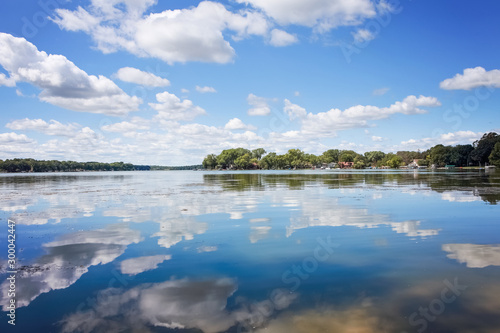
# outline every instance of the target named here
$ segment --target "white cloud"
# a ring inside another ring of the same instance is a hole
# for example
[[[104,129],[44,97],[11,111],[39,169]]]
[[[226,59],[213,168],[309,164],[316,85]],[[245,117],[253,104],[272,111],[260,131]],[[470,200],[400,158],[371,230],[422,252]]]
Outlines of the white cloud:
[[[269,42],[272,46],[281,47],[287,46],[298,42],[298,38],[294,35],[290,34],[285,31],[277,29],[273,29],[271,32],[271,37]]]
[[[295,91],[294,94],[295,97],[299,97],[300,96],[300,92],[299,91]]]
[[[239,118],[233,118],[227,122],[224,128],[227,130],[253,130],[257,129],[255,127],[251,125],[247,125],[242,122]]]
[[[381,96],[386,94],[390,89],[390,88],[385,87],[383,88],[376,89],[371,93],[375,96]]]
[[[47,122],[41,119],[32,119],[24,118],[26,119],[15,120],[5,125],[12,130],[31,131],[29,130],[40,132],[48,135],[63,136],[72,137],[82,127],[75,123],[65,125],[55,120],[51,120]]]
[[[140,130],[148,130],[150,127],[149,121],[145,119],[138,117],[134,117],[129,121],[125,121],[117,123],[102,126],[101,129],[104,131],[110,132],[123,133]]]
[[[366,29],[360,29],[355,32],[352,33],[355,42],[360,43],[368,42],[369,41],[375,39],[375,35],[370,31]]]
[[[248,110],[248,114],[251,116],[264,116],[270,114],[271,110],[267,102],[267,99],[262,97],[257,96],[251,93],[247,96],[247,101],[249,105],[254,106]]]
[[[231,62],[236,52],[224,37],[226,33],[232,34],[232,40],[239,40],[251,35],[266,35],[270,25],[261,13],[246,10],[235,13],[230,12],[220,3],[208,1],[200,2],[198,6],[185,9],[171,10],[145,15],[146,10],[157,1],[151,0],[138,2],[126,1],[103,2],[94,0],[88,11],[80,7],[74,11],[63,9],[56,9],[57,18],[52,19],[63,29],[74,31],[82,31],[91,35],[100,50],[107,53],[123,49],[139,56],[152,57],[158,58],[168,63],[195,61],[223,63]]]
[[[148,72],[142,71],[138,69],[130,67],[125,67],[119,69],[116,75],[121,81],[139,84],[140,85],[155,87],[160,87],[169,86],[170,82],[168,79],[162,78],[153,74]]]
[[[474,68],[468,68],[464,70],[463,74],[457,74],[453,77],[445,80],[440,83],[440,88],[447,90],[469,90],[480,87],[487,87],[500,88],[500,70],[496,69],[490,71],[486,71],[483,67],[476,67]]]
[[[479,132],[467,131],[458,131],[456,132],[452,132],[440,135],[432,138],[412,139],[406,141],[402,141],[400,146],[404,150],[425,150],[438,144],[449,145],[466,144],[470,144],[474,141],[481,138],[484,133]]]
[[[196,86],[196,90],[201,93],[215,93],[217,92],[215,88],[207,86],[202,87],[198,86]]]
[[[147,271],[157,269],[158,265],[167,260],[171,260],[171,255],[157,255],[153,256],[146,256],[128,259],[121,262],[120,266],[120,270],[122,274],[135,275]]]
[[[140,98],[127,95],[111,80],[103,76],[88,75],[65,57],[61,55],[50,55],[37,49],[34,45],[22,38],[17,38],[5,33],[0,33],[0,63],[9,73],[10,77],[17,82],[21,81],[29,83],[43,90],[39,96],[40,100],[71,110],[112,115],[125,115],[131,111],[135,111],[142,102]]]
[[[375,142],[379,142],[383,141],[383,138],[379,136],[373,136],[372,135],[371,140]]]
[[[315,30],[322,32],[327,31],[335,27],[346,25],[356,25],[361,23],[364,19],[372,17],[376,14],[374,6],[369,0],[317,0],[313,1],[291,0],[238,0],[236,2],[250,4],[254,7],[260,9],[275,20],[282,25],[296,24],[315,28]]]
[[[149,103],[150,106],[158,112],[157,119],[162,119],[182,121],[192,120],[200,115],[206,114],[205,110],[198,106],[195,106],[191,100],[186,99],[181,101],[177,96],[168,92],[165,92],[156,94],[156,98],[159,103]]]
[[[34,142],[34,140],[29,138],[25,135],[23,134],[19,134],[12,132],[10,133],[1,133],[0,136],[0,145],[19,144],[29,144]]]
[[[450,253],[446,257],[457,260],[460,263],[465,263],[467,267],[474,268],[483,268],[489,266],[500,266],[500,245],[490,245],[468,244],[442,244],[442,250]]]
[[[298,105],[292,103],[287,99],[285,99],[284,102],[285,104],[284,108],[284,112],[289,116],[290,120],[293,120],[297,118],[303,118],[307,115],[307,111],[303,108]]]
[[[400,113],[406,115],[421,114],[428,113],[420,107],[436,107],[442,105],[435,97],[415,96],[412,95],[407,97],[402,101],[396,102],[390,106],[382,108],[374,106],[364,106],[360,105],[351,107],[343,111],[339,109],[332,109],[326,112],[316,114],[308,113],[302,122],[302,130],[306,132],[315,133],[318,135],[332,135],[335,131],[369,126],[369,120],[378,120],[390,117],[391,115]]]
[[[16,81],[11,77],[7,77],[4,73],[0,73],[0,86],[15,87],[16,85]]]

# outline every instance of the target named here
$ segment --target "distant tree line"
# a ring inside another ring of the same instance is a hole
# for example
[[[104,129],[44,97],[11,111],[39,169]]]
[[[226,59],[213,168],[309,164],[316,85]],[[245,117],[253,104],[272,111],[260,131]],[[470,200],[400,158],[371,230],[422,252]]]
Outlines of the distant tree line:
[[[155,171],[166,171],[173,170],[171,171],[188,170],[193,170],[202,169],[203,167],[201,164],[200,165],[196,165],[178,166],[162,166],[154,165],[150,167],[150,170]]]
[[[0,160],[0,171],[13,173],[14,172],[63,172],[86,171],[125,171],[142,170],[146,171],[150,170],[150,166],[144,165],[134,165],[129,163],[117,162],[110,163],[92,162],[61,161],[53,160],[45,161],[47,160],[23,159],[8,159],[6,160]]]
[[[329,149],[320,155],[308,154],[299,149],[291,149],[285,154],[268,153],[262,148],[252,150],[237,148],[223,150],[219,155],[213,154],[207,155],[201,164],[207,169],[239,169],[243,170],[254,169],[303,169],[332,164],[346,165],[338,162],[351,162],[353,168],[360,169],[368,167],[384,167],[397,168],[411,163],[416,159],[419,166],[430,166],[443,167],[447,165],[453,165],[457,167],[480,166],[489,163],[500,167],[500,137],[497,133],[491,132],[483,135],[483,137],[471,144],[466,145],[446,146],[439,144],[425,151],[399,151],[395,153],[385,153],[381,151],[372,151],[360,154],[352,150]]]

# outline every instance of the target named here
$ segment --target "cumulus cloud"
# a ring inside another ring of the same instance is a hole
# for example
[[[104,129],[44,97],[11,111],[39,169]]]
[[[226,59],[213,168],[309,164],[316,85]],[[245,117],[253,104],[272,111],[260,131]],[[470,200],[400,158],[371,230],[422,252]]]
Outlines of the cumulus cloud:
[[[412,139],[405,141],[401,141],[401,147],[405,149],[402,150],[416,150],[418,149],[425,150],[429,148],[438,144],[449,145],[465,144],[469,144],[474,141],[481,138],[484,133],[479,132],[467,131],[458,131],[444,134],[434,137],[430,138]]]
[[[378,120],[390,117],[391,115],[398,114],[412,115],[428,113],[421,107],[436,107],[442,104],[434,97],[421,96],[417,97],[412,95],[407,97],[402,101],[396,102],[390,106],[381,108],[376,106],[365,106],[359,105],[351,107],[343,111],[339,109],[332,109],[328,111],[315,114],[308,113],[302,122],[302,130],[306,132],[316,133],[319,135],[330,135],[337,130],[341,130],[364,127],[368,126],[370,120]]]
[[[367,42],[371,40],[375,39],[376,36],[370,31],[366,29],[360,29],[355,32],[352,33],[355,42],[360,43]]]
[[[80,7],[73,11],[64,9],[56,9],[56,17],[52,19],[63,29],[71,31],[82,31],[90,35],[97,44],[97,48],[106,53],[113,52],[122,49],[139,56],[158,58],[168,63],[195,61],[223,63],[231,62],[235,54],[234,49],[225,38],[224,34],[230,34],[233,40],[239,40],[252,35],[266,35],[269,29],[269,24],[263,14],[253,11],[246,10],[235,13],[228,10],[220,3],[208,1],[200,2],[198,6],[185,9],[168,10],[158,13],[145,14],[147,9],[157,2],[153,0],[136,2],[128,1],[117,1],[110,3],[94,0],[88,10]]]
[[[284,112],[289,116],[290,120],[293,120],[297,118],[303,118],[307,115],[307,111],[303,108],[298,105],[292,103],[287,99],[285,99],[284,102],[285,104],[284,108]]]
[[[257,129],[255,127],[251,125],[247,125],[242,122],[239,118],[233,118],[226,123],[226,124],[224,128],[227,130],[253,130]]]
[[[215,93],[217,92],[215,88],[209,86],[199,87],[201,86],[196,86],[196,90],[201,93]]]
[[[15,120],[7,124],[6,123],[6,127],[13,130],[26,131],[35,131],[43,133],[48,135],[63,136],[72,137],[79,130],[81,126],[75,123],[65,125],[55,120],[51,120],[47,122],[41,119],[32,119],[24,118],[26,119]]]
[[[191,100],[186,99],[181,101],[177,96],[168,92],[165,92],[156,94],[156,98],[159,103],[148,103],[154,110],[158,111],[157,119],[164,119],[182,121],[192,120],[200,115],[206,114],[205,110],[198,106],[195,106]]]
[[[23,134],[19,134],[12,132],[10,133],[1,133],[0,136],[0,145],[19,144],[27,144],[35,142],[34,140],[29,138],[25,135]]]
[[[42,101],[75,111],[98,113],[118,116],[127,114],[132,111],[136,111],[142,102],[140,98],[128,95],[119,88],[113,81],[103,76],[89,75],[62,55],[50,55],[37,49],[34,45],[23,38],[17,38],[5,33],[0,33],[0,63],[8,72],[11,79],[17,82],[27,82],[42,90],[38,97]]]
[[[160,87],[169,86],[170,82],[168,79],[162,78],[153,74],[148,72],[142,71],[138,69],[130,67],[123,67],[125,68],[120,68],[116,74],[117,78],[121,80],[121,81],[133,83],[140,85],[155,87]]]
[[[150,127],[150,121],[139,117],[134,117],[129,121],[125,121],[117,123],[102,126],[101,129],[106,132],[125,133],[133,131],[142,130],[148,130]]]
[[[468,68],[464,70],[463,74],[457,74],[453,77],[445,80],[440,83],[440,88],[447,90],[469,90],[480,87],[485,87],[500,88],[500,70],[496,69],[490,71],[486,71],[483,67],[476,67],[474,68]]]
[[[7,77],[4,73],[0,73],[0,86],[15,87],[16,85],[16,84],[15,80],[11,77]]]
[[[313,27],[319,32],[323,32],[339,26],[360,24],[364,19],[372,17],[376,15],[375,9],[373,3],[368,0],[338,0],[334,1],[328,0],[318,0],[306,2],[299,0],[236,0],[240,3],[245,3],[261,10],[282,25],[287,25],[292,24]]]
[[[294,35],[290,34],[285,31],[278,29],[273,29],[270,34],[270,39],[269,43],[274,46],[278,47],[282,47],[290,45],[298,42],[298,38]]]
[[[379,142],[383,141],[383,138],[379,136],[373,136],[372,135],[371,140],[375,142]]]
[[[260,97],[250,93],[247,98],[247,103],[253,107],[248,110],[248,114],[251,116],[264,116],[270,114],[271,110],[269,106],[266,98]]]

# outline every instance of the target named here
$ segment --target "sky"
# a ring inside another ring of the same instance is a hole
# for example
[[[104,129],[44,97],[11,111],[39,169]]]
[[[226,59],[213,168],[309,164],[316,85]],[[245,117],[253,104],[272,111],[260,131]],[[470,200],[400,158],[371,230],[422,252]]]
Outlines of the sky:
[[[500,2],[491,0],[477,2],[461,0],[229,0],[225,1],[157,0],[25,0],[1,2],[0,9],[0,159],[23,158],[110,162],[119,161],[137,164],[182,165],[199,164],[205,155],[236,147],[251,149],[261,147],[281,154],[294,147],[317,155],[328,149],[351,149],[360,153],[371,151],[425,150],[437,144],[470,144],[487,132],[500,130],[500,42]]]

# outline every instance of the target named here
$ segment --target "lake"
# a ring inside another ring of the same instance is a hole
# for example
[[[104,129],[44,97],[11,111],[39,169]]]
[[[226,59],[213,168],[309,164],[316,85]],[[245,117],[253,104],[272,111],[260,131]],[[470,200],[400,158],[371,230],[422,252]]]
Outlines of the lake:
[[[114,172],[0,175],[0,220],[1,303],[2,307],[1,332],[282,332],[337,332],[360,333],[383,332],[500,332],[500,173],[477,171],[365,171],[312,170],[306,171],[232,172],[173,171],[169,172]],[[15,298],[9,297],[8,236],[8,219],[15,222],[16,249]],[[16,302],[15,327],[8,323],[10,299]]]

